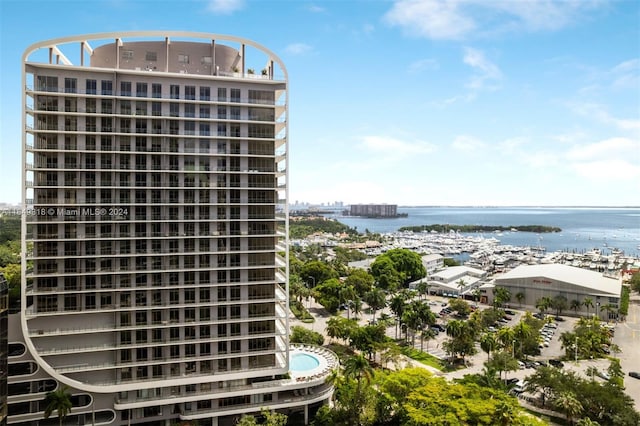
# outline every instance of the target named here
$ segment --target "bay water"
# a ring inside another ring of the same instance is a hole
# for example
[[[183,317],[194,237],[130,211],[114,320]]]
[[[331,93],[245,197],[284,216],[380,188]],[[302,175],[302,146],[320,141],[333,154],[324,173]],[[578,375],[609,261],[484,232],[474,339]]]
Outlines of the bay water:
[[[597,248],[607,255],[612,248],[620,249],[627,255],[636,257],[640,256],[640,208],[571,208],[549,207],[398,207],[398,213],[407,213],[407,217],[387,218],[369,218],[344,216],[338,213],[329,216],[350,227],[356,228],[358,232],[387,233],[394,232],[405,226],[418,226],[436,224],[467,225],[489,225],[510,227],[520,225],[541,225],[561,228],[562,232],[554,233],[506,232],[494,233],[489,232],[472,234],[496,238],[503,244],[518,246],[543,247],[548,251],[562,251],[580,253]]]

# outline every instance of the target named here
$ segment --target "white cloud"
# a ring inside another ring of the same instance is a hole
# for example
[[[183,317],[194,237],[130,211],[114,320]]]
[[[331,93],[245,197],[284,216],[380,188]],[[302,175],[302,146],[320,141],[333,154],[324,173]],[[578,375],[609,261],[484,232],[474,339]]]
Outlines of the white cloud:
[[[557,30],[570,25],[582,17],[583,13],[596,9],[602,2],[598,0],[568,0],[560,1],[544,0],[512,1],[500,0],[396,0],[383,19],[391,25],[400,27],[407,33],[413,36],[437,39],[459,40],[467,38],[475,32],[483,34],[525,31],[542,31]]]
[[[612,84],[613,87],[623,89],[627,88],[637,90],[640,86],[640,59],[633,59],[621,63],[614,67],[610,72],[613,81]]]
[[[466,135],[462,135],[455,138],[452,144],[453,149],[460,152],[468,153],[472,153],[476,152],[485,148],[487,146],[483,142],[476,138]]]
[[[498,146],[500,152],[509,154],[511,153],[518,152],[518,150],[529,142],[528,138],[522,137],[512,137],[514,138],[509,138],[501,142]]]
[[[362,33],[367,34],[372,34],[375,30],[375,29],[374,25],[370,24],[364,24],[362,28]]]
[[[308,6],[308,10],[311,12],[316,13],[321,13],[325,12],[325,8],[313,4]]]
[[[207,9],[211,12],[218,14],[228,15],[233,13],[244,8],[245,0],[209,0],[209,3]]]
[[[460,13],[457,1],[447,0],[443,1],[431,0],[400,0],[395,2],[391,10],[383,17],[391,26],[400,26],[410,35],[435,39],[460,39],[475,28],[474,20]]]
[[[622,159],[610,159],[606,160],[597,160],[570,164],[570,168],[583,178],[596,182],[631,182],[640,178],[640,167],[637,165]]]
[[[490,89],[495,89],[497,81],[501,80],[502,76],[502,73],[496,65],[487,59],[482,51],[471,48],[465,48],[464,56],[463,59],[464,63],[470,66],[478,71],[478,73],[472,77],[468,85],[468,87],[475,90]]]
[[[635,130],[640,129],[640,119],[630,119],[618,118],[611,115],[602,105],[594,103],[570,103],[569,106],[575,113],[598,120],[603,123],[612,125],[623,130]]]
[[[423,141],[406,141],[390,137],[376,136],[364,136],[362,139],[362,144],[365,149],[375,152],[380,153],[394,157],[404,157],[417,154],[423,154],[433,152],[435,148],[434,145]]]
[[[430,70],[437,69],[439,66],[438,62],[434,59],[422,59],[413,62],[409,65],[408,72],[414,74],[419,73],[426,70]]]
[[[633,159],[640,160],[640,141],[635,141],[627,138],[615,137],[594,143],[577,145],[567,152],[567,157],[571,160],[584,161],[609,159],[607,160],[628,159]]]
[[[303,54],[312,50],[311,46],[304,43],[294,43],[289,45],[285,48],[285,52],[286,52],[293,55],[298,55]]]
[[[559,134],[552,136],[552,139],[558,141],[562,143],[575,143],[579,141],[585,140],[586,135],[583,131],[577,130],[576,131]]]

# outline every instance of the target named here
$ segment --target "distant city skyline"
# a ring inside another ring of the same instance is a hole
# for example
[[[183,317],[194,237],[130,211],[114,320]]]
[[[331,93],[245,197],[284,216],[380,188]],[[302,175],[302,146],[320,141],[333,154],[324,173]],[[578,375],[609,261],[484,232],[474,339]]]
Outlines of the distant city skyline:
[[[10,105],[20,105],[20,58],[25,49],[36,41],[76,34],[147,29],[185,30],[244,36],[270,48],[286,62],[291,81],[290,200],[306,200],[314,205],[340,199],[345,203],[387,203],[400,205],[501,206],[638,206],[640,189],[640,3],[632,1],[475,1],[398,0],[385,2],[267,2],[232,0],[193,1],[181,3],[141,0],[67,1],[63,9],[56,2],[5,0],[0,3],[0,43],[5,61],[0,76],[3,98],[0,147],[0,202],[19,204],[21,180],[20,111]],[[28,11],[29,26],[23,18]]]

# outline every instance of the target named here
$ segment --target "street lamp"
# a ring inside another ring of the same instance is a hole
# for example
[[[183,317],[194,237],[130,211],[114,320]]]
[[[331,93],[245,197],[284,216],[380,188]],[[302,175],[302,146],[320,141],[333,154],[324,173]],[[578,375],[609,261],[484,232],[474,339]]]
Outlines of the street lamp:
[[[516,340],[513,340],[512,343],[512,358],[516,359],[515,358],[515,346]]]
[[[578,339],[577,335],[575,339],[574,350],[574,359],[577,364],[578,358]]]

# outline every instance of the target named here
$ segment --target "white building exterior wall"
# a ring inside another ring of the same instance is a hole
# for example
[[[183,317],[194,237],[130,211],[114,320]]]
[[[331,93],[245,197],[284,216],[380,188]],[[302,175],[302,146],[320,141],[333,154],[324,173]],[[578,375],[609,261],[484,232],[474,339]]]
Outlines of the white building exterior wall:
[[[23,205],[28,209],[23,221],[23,268],[21,325],[23,342],[40,372],[82,393],[108,395],[108,406],[92,406],[94,410],[111,409],[118,413],[113,424],[158,424],[172,420],[200,418],[214,425],[224,415],[258,411],[262,407],[298,407],[327,398],[326,389],[311,398],[285,401],[278,378],[289,370],[288,277],[288,81],[285,66],[275,54],[254,42],[236,37],[184,32],[134,32],[87,35],[46,41],[30,46],[24,54],[23,92]],[[245,61],[248,47],[263,59],[256,75]],[[43,417],[39,410],[9,419],[10,424]]]

